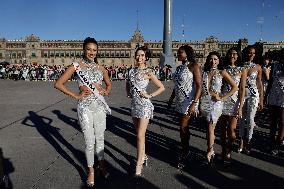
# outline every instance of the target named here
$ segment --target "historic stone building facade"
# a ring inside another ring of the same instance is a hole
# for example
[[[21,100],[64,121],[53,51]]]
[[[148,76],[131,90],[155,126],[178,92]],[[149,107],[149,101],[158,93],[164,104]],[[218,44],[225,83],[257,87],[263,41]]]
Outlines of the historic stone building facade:
[[[36,64],[59,65],[68,65],[77,59],[80,59],[82,55],[82,40],[42,40],[38,37],[32,34],[33,35],[28,36],[23,40],[8,40],[4,38],[0,38],[0,62],[6,61],[12,64]],[[163,50],[162,47],[162,41],[145,41],[140,31],[136,30],[129,41],[98,41],[99,47],[98,57],[101,63],[108,66],[134,65],[134,54],[135,50],[138,46],[147,45],[152,51],[153,55],[149,62],[149,66],[155,66],[159,64],[159,57]],[[173,41],[172,46],[174,56],[177,57],[177,51],[180,46],[187,44],[193,47],[196,53],[198,62],[202,64],[210,51],[218,51],[223,57],[227,50],[232,47],[237,47],[242,49],[248,45],[248,41],[245,39],[240,39],[237,41],[219,41],[216,37],[211,36],[201,41]],[[279,42],[263,42],[263,51],[266,52],[269,50],[278,50],[284,47],[284,41]]]

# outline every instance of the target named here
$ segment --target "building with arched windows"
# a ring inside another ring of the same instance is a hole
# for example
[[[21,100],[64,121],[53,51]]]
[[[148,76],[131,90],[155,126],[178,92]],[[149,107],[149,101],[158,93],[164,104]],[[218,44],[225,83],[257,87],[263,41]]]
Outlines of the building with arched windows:
[[[83,53],[82,48],[83,40],[41,40],[38,36],[31,34],[33,35],[28,36],[23,40],[8,40],[4,38],[0,38],[0,62],[6,61],[12,64],[36,64],[59,65],[69,65],[75,60],[81,58]],[[107,40],[98,41],[99,47],[98,56],[100,64],[101,63],[108,66],[134,65],[134,54],[136,48],[143,45],[147,45],[152,51],[152,57],[149,61],[149,66],[155,66],[159,64],[159,59],[160,55],[163,51],[162,47],[163,43],[162,41],[146,41],[139,30],[136,30],[129,41]],[[195,51],[197,60],[199,63],[203,63],[207,55],[212,51],[218,51],[223,57],[230,47],[237,47],[242,49],[248,45],[248,41],[245,39],[240,39],[237,41],[219,41],[216,37],[210,36],[204,40],[198,41],[173,41],[172,46],[174,57],[177,57],[177,51],[180,46],[187,44],[193,47]],[[270,50],[278,50],[284,47],[284,41],[279,42],[262,42],[263,46],[263,53],[264,53]]]

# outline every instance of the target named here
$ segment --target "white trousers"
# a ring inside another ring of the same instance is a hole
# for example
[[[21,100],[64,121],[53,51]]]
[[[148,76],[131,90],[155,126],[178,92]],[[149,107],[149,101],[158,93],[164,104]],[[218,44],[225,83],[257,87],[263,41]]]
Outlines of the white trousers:
[[[96,153],[99,161],[104,159],[104,132],[106,128],[106,114],[103,110],[102,108],[98,108],[96,103],[93,103],[87,107],[81,108],[78,107],[78,117],[81,128],[84,135],[85,143],[85,153],[87,161],[88,167],[93,167],[94,163],[94,151],[96,148]]]

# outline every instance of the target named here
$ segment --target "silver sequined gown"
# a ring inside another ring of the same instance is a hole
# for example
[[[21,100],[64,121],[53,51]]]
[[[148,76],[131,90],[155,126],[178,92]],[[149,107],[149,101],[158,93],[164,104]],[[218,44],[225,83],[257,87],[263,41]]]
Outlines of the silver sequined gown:
[[[255,115],[256,114],[259,101],[259,92],[257,86],[257,79],[258,71],[254,71],[254,72],[249,71],[247,76],[246,91],[245,100],[243,110],[243,114],[241,120],[240,119],[239,136],[242,138],[246,138],[250,140],[251,139],[253,134],[253,130],[255,126],[256,125],[254,121]],[[254,63],[245,63],[244,67],[248,69],[253,68],[257,65]]]
[[[235,116],[235,115],[240,104],[239,97],[239,90],[237,90],[233,95],[229,97],[224,101],[223,102],[223,106],[222,115],[231,116]],[[241,77],[240,73],[241,73],[243,68],[241,67],[233,66],[235,67],[228,65],[225,69],[235,82],[238,87],[240,82]],[[225,81],[223,81],[222,90],[221,88],[222,93],[222,97],[223,96],[231,90],[231,86]]]
[[[88,167],[92,167],[94,164],[94,145],[96,152],[99,161],[104,159],[104,132],[106,128],[106,111],[103,105],[97,98],[93,93],[90,96],[84,97],[78,101],[77,111],[78,113],[78,118],[82,131],[84,135],[85,143],[85,151]],[[98,65],[94,64],[89,68],[81,68],[84,74],[88,80],[92,81],[92,83],[97,83],[102,84],[103,77],[103,73],[99,70]],[[79,86],[83,85],[82,81],[78,77],[78,84]],[[72,63],[75,65],[76,63]]]
[[[194,83],[193,74],[188,68],[188,62],[185,62],[185,63],[179,66],[178,66],[176,71],[173,75],[173,79],[175,84],[174,88],[175,92],[175,99],[176,97],[175,104],[175,108],[176,112],[183,114],[187,114],[188,113],[188,109],[192,103],[194,99],[196,91]],[[198,104],[196,104],[196,111],[198,107]]]
[[[271,87],[268,99],[269,105],[271,105],[278,106],[283,108],[284,106],[284,64],[278,63],[274,63],[272,70],[272,87]]]
[[[212,99],[209,91],[216,93],[221,93],[222,79],[222,77],[219,70],[215,70],[214,73],[213,78],[212,76],[211,86],[209,86],[209,80],[208,76],[209,72],[204,72],[203,75],[203,83],[202,85],[203,95],[200,100],[200,109],[201,115],[205,117],[208,122],[213,122],[211,123],[216,124],[218,120],[222,113],[223,106],[223,102],[221,101],[216,101]]]
[[[142,69],[136,68],[132,68],[129,72],[130,91],[132,95],[131,108],[131,113],[132,117],[149,119],[153,118],[153,113],[154,107],[150,100],[142,97],[139,95],[139,91],[146,91],[149,81],[148,79],[144,79],[145,75],[153,71],[149,68]]]

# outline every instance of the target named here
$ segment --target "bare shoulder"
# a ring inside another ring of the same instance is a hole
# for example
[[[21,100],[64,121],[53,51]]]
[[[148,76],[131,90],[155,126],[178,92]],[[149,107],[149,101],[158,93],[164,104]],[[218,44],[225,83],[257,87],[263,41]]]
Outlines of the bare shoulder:
[[[68,66],[66,70],[66,71],[69,70],[74,70],[75,72],[74,64],[72,64]]]
[[[221,76],[225,77],[223,76],[228,76],[229,75],[227,71],[224,69],[225,70],[221,70],[218,72],[222,75]]]
[[[147,68],[146,72],[148,76],[152,76],[154,73],[154,69],[150,68]]]
[[[259,70],[262,70],[261,66],[258,64],[256,64],[256,68]]]
[[[192,66],[193,70],[201,70],[201,66],[197,63],[193,63]]]
[[[103,65],[102,64],[98,64],[98,68],[104,73],[104,72],[108,72],[107,71]]]
[[[145,79],[149,79],[150,80],[151,78],[152,80],[155,75],[153,71],[154,70],[150,68],[147,68],[146,72],[145,70]]]

